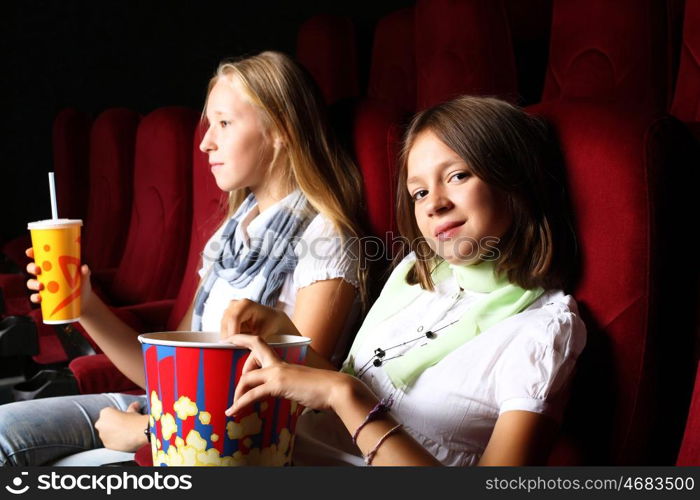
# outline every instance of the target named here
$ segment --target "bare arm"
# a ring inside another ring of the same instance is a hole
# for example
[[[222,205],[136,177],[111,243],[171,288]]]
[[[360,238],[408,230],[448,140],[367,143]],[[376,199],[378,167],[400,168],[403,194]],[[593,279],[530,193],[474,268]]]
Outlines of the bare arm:
[[[356,294],[356,289],[350,284],[340,278],[316,282],[298,291],[292,321],[297,328],[301,335],[311,338],[313,351],[326,360],[330,360],[338,341],[344,329],[346,321],[350,313]]]
[[[503,413],[499,416],[488,444],[480,460],[479,465],[484,466],[507,466],[544,465],[549,455],[558,427],[554,420],[544,415],[527,411],[515,410]]]

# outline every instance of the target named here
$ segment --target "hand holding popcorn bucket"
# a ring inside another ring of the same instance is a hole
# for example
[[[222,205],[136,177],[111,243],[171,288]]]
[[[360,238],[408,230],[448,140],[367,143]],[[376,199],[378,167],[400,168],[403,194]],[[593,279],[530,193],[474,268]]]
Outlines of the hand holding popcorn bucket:
[[[250,353],[248,349],[220,342],[218,333],[196,332],[161,332],[140,335],[145,365],[151,447],[154,466],[237,466],[246,465],[279,466],[290,465],[296,424],[302,408],[295,402],[279,398],[269,398],[253,405],[239,415],[228,417],[224,412],[230,405],[245,362]],[[269,338],[268,343],[285,362],[302,364],[311,340],[305,337],[281,335]]]

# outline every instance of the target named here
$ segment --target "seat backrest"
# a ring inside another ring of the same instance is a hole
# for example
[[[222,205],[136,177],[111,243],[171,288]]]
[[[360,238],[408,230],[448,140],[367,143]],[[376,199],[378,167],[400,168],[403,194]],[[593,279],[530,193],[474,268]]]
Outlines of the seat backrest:
[[[353,120],[353,144],[354,156],[363,178],[363,185],[369,229],[372,234],[384,240],[392,233],[396,233],[395,203],[396,177],[396,164],[401,132],[400,133],[401,114],[389,105],[372,100],[362,100],[355,106]]]
[[[192,302],[200,280],[198,272],[202,264],[202,256],[205,244],[226,217],[227,209],[227,194],[219,189],[211,172],[207,155],[199,150],[199,146],[206,131],[202,124],[194,132],[192,158],[193,165],[192,186],[192,217],[191,236],[188,255],[182,282],[175,303],[168,319],[167,328],[175,331]]]
[[[390,13],[378,21],[375,29],[367,95],[371,98],[389,105],[403,113],[411,113],[415,110],[416,102],[416,77],[414,29],[415,23],[413,6]]]
[[[548,66],[542,101],[559,98],[611,103],[632,108],[658,110],[666,109],[672,79],[671,58],[671,42],[668,31],[667,4],[665,0],[617,0],[613,2],[606,0],[554,0]]]
[[[95,120],[91,128],[89,149],[90,183],[87,219],[84,225],[82,236],[82,258],[94,270],[116,268],[119,264],[124,247],[129,226],[129,219],[132,201],[134,154],[137,128],[141,118],[137,112],[123,108],[114,108],[103,111]]]
[[[133,199],[129,231],[126,246],[110,291],[117,305],[134,304],[175,297],[178,292],[189,246],[191,223],[192,138],[199,114],[191,109],[179,107],[159,108],[141,119],[137,133],[135,154]]]
[[[678,466],[700,466],[700,363],[698,365],[693,394],[690,407],[687,418],[683,440],[676,464]]]
[[[59,217],[85,219],[87,211],[87,204],[89,188],[89,171],[88,164],[89,140],[91,120],[87,114],[72,108],[65,108],[59,112],[53,122],[52,135],[53,157],[53,168],[55,175],[58,211]]]
[[[700,0],[686,0],[685,7],[685,14],[683,24],[683,37],[679,68],[673,101],[670,112],[684,122],[700,122]]]
[[[498,96],[512,102],[517,101],[517,87],[515,63],[507,17],[501,0],[420,0],[416,3],[415,28],[415,42],[417,77],[417,109],[420,110],[463,94]]]
[[[351,19],[347,17],[324,14],[319,14],[305,21],[299,28],[296,49],[296,58],[310,73],[320,88],[327,104],[331,105],[342,99],[357,97],[359,93],[359,81],[357,48],[354,27]]]
[[[687,399],[687,369],[691,364],[692,329],[688,325],[694,321],[694,310],[686,306],[690,286],[695,287],[694,277],[685,284],[672,284],[674,254],[673,235],[683,224],[678,220],[680,207],[691,199],[682,192],[674,190],[678,204],[668,194],[672,181],[684,168],[672,152],[679,149],[672,138],[680,135],[669,118],[640,113],[636,115],[599,105],[558,101],[549,101],[530,108],[531,112],[544,116],[552,123],[560,141],[569,184],[581,258],[580,279],[573,291],[589,333],[587,345],[581,360],[564,429],[579,458],[565,455],[569,450],[556,449],[552,461],[559,466],[572,463],[625,465],[661,463],[669,458],[662,441],[673,447],[674,430],[682,426],[678,421]],[[678,301],[674,307],[667,299],[671,296]]]

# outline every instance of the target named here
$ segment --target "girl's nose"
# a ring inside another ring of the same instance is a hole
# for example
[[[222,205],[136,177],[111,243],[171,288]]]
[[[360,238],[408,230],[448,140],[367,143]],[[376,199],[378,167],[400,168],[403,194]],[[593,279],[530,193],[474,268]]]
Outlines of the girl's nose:
[[[215,145],[211,139],[211,128],[208,128],[199,146],[200,151],[207,153],[215,149]]]
[[[443,192],[434,192],[429,195],[427,206],[428,216],[439,215],[450,210],[454,205],[449,198]]]

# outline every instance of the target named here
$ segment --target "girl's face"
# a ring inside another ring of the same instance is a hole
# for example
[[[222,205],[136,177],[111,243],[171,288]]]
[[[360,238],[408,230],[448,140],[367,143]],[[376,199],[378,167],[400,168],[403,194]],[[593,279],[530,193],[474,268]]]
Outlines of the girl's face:
[[[495,248],[498,238],[503,236],[512,223],[512,216],[509,210],[505,194],[473,175],[468,165],[429,129],[418,134],[409,152],[407,164],[407,189],[414,202],[414,212],[419,229],[433,251],[452,264],[468,264],[477,262],[480,255]]]
[[[206,109],[206,115],[209,125],[199,149],[208,154],[210,166],[219,188],[228,192],[241,188],[250,188],[254,193],[264,183],[266,167],[273,160],[273,142],[269,139],[261,122],[260,111],[250,103],[237,78],[233,78],[233,82],[220,78],[209,93]]]

